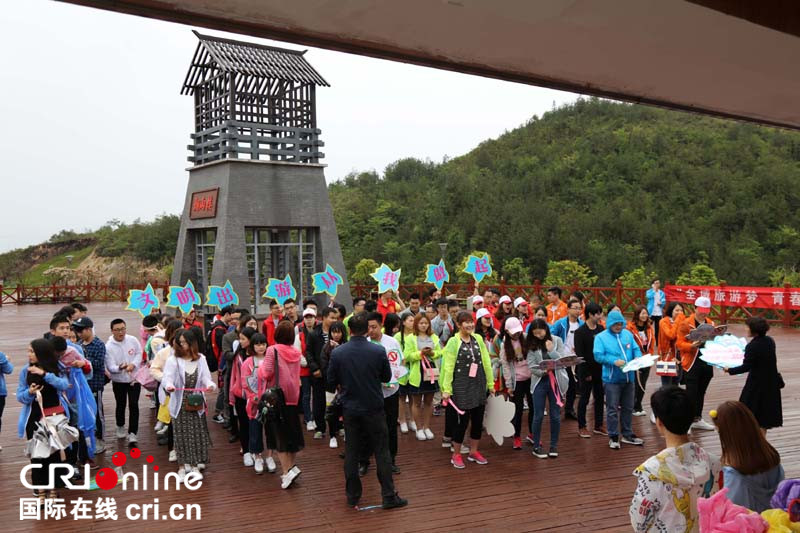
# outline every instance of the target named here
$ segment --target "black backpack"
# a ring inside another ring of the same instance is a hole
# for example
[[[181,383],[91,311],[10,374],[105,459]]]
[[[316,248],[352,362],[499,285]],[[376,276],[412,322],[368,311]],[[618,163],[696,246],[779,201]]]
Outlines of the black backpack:
[[[216,330],[223,329],[223,334],[227,331],[225,327],[221,325],[216,324],[211,327],[206,338],[204,355],[205,355],[209,369],[211,373],[218,371],[219,367],[219,362],[216,354],[217,352],[221,353],[222,347],[220,346],[217,347],[214,339]]]

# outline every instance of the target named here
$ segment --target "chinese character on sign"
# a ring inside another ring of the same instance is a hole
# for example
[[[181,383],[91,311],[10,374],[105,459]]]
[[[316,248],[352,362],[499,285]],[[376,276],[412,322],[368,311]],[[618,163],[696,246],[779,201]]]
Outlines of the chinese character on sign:
[[[282,281],[276,285],[276,292],[279,297],[288,297],[291,292],[291,287],[287,281]]]
[[[425,283],[431,283],[439,290],[441,290],[444,283],[449,281],[449,274],[445,266],[443,258],[438,264],[428,264],[426,267],[426,276]]]
[[[72,501],[72,508],[70,512],[74,520],[89,519],[89,520],[93,519],[92,510],[92,502],[91,500],[80,497],[78,499]]]
[[[213,285],[209,286],[206,296],[206,305],[221,308],[229,304],[235,305],[239,304],[239,295],[234,291],[230,280],[226,280],[225,284],[222,286]]]
[[[796,292],[792,292],[790,295],[790,305],[796,307],[800,306],[800,293]]]
[[[51,518],[58,520],[66,516],[66,506],[64,498],[55,498],[53,499],[46,499],[44,509],[44,518]]]
[[[715,289],[714,294],[714,300],[717,302],[724,302],[725,300],[725,290]]]
[[[773,299],[773,304],[778,305],[783,305],[784,296],[783,292],[774,292],[772,293]]]
[[[117,504],[115,498],[111,497],[102,498],[102,497],[97,500],[95,507],[95,519],[103,519],[118,520],[117,509]]]
[[[179,308],[182,312],[187,313],[192,309],[195,304],[200,304],[201,302],[199,294],[197,293],[191,280],[188,280],[185,286],[170,286],[166,306]]]
[[[689,289],[686,291],[686,295],[689,300],[693,300],[695,299],[696,291],[693,290],[693,289]]]
[[[181,305],[185,305],[189,303],[194,301],[194,295],[190,289],[186,288],[177,293],[176,296],[178,300]]]
[[[219,302],[224,306],[233,301],[233,297],[231,289],[226,287],[217,291],[216,297]]]
[[[740,291],[731,291],[730,298],[730,302],[733,303],[737,303],[741,302],[741,296],[742,296]]]
[[[480,283],[484,277],[492,275],[492,268],[488,254],[484,254],[480,257],[473,255],[468,255],[467,264],[464,272],[472,275],[476,283]]]
[[[388,290],[393,290],[396,292],[399,288],[399,281],[401,273],[401,269],[394,271],[387,265],[384,263],[370,275],[379,284],[378,293],[382,294]]]
[[[335,297],[338,290],[338,286],[343,284],[343,280],[328,263],[323,272],[312,274],[313,294],[324,293],[328,294],[331,298]]]
[[[293,299],[297,297],[297,292],[293,285],[290,274],[283,279],[269,278],[267,284],[266,290],[262,296],[267,300],[275,299],[280,305],[283,305],[287,299],[292,298]]]
[[[41,509],[38,503],[38,498],[20,498],[19,516],[19,520],[37,520],[41,519]]]
[[[701,290],[700,295],[702,297],[710,298],[710,290],[706,290],[708,289],[704,290]]]
[[[143,290],[133,289],[129,290],[128,303],[127,309],[139,312],[141,316],[145,316],[149,314],[153,308],[158,307],[158,300],[151,285],[148,283],[147,287]]]
[[[397,282],[397,275],[393,272],[386,272],[384,274],[382,283],[385,285],[394,286]]]
[[[747,304],[751,304],[757,300],[758,296],[756,292],[754,291],[750,290],[746,292],[746,302]]]

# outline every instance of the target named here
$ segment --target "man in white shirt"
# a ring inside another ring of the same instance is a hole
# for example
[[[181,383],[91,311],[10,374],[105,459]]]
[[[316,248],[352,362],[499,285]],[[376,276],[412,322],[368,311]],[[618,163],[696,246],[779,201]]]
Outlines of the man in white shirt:
[[[111,321],[112,337],[106,342],[106,368],[111,376],[112,387],[116,402],[116,438],[121,439],[126,437],[125,424],[126,403],[129,411],[129,420],[127,442],[130,447],[137,443],[139,411],[138,403],[141,387],[135,380],[133,376],[143,363],[141,343],[133,336],[127,334],[127,328],[124,320],[118,318]]]

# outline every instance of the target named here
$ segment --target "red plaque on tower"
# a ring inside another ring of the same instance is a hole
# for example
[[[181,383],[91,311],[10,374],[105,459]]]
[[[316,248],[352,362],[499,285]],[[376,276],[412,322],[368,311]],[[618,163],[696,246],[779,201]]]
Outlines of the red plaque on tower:
[[[219,188],[193,192],[191,199],[190,214],[190,219],[198,219],[215,218],[217,211],[217,204]]]

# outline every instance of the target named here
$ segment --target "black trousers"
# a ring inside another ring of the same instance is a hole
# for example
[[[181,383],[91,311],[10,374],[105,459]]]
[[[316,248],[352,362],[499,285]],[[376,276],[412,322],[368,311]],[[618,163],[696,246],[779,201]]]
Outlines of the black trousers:
[[[527,397],[529,407],[527,421],[527,428],[529,433],[532,433],[533,413],[533,402],[531,390],[531,379],[521,381],[516,381],[513,397],[513,401],[515,405],[515,412],[513,422],[515,432],[514,436],[519,438],[521,433],[522,419],[524,411],[524,401]]]
[[[367,460],[370,453],[374,452],[377,468],[377,476],[381,486],[382,497],[384,501],[392,499],[395,493],[392,475],[392,460],[389,448],[388,432],[385,413],[380,411],[367,415],[355,415],[344,413],[344,424],[346,433],[344,470],[348,503],[356,504],[362,495],[362,485],[358,471],[359,463],[364,456],[364,451],[367,450]]]
[[[471,409],[466,409],[463,415],[456,414],[457,418],[455,427],[453,429],[453,442],[461,444],[466,433],[467,426],[470,425],[470,439],[475,442],[479,441],[481,437],[485,408],[485,404]],[[455,411],[451,404],[448,404],[448,410]]]
[[[235,400],[236,417],[231,417],[231,420],[238,419],[238,434],[241,448],[243,453],[249,453],[249,420],[246,411],[246,400],[236,397]]]
[[[385,421],[387,428],[388,447],[390,454],[392,464],[394,464],[398,449],[398,442],[397,427],[399,412],[399,402],[400,394],[396,393],[389,397],[384,399],[384,407]],[[373,451],[370,447],[362,447],[359,459],[360,464],[365,465],[369,465],[369,457]],[[365,442],[367,441],[366,435],[361,434],[360,439]],[[347,437],[347,430],[345,427],[345,434]]]
[[[580,395],[577,413],[579,428],[587,428],[586,412],[591,394],[594,400],[594,427],[599,428],[603,426],[604,422],[604,406],[605,394],[602,379],[602,367],[592,368],[581,368],[587,365],[580,365],[576,370]]]
[[[566,393],[565,404],[565,413],[569,414],[574,416],[575,410],[574,406],[577,390],[575,376],[573,372],[572,367],[567,367],[566,371],[568,376],[568,389]]]
[[[316,431],[324,434],[326,430],[325,413],[326,407],[325,382],[323,378],[312,377],[311,376],[312,398],[312,410],[314,421],[316,425]]]
[[[657,341],[660,329],[660,324],[659,326],[660,320],[664,317],[662,316],[654,315],[650,317],[653,323],[654,327],[654,334],[656,341]]]
[[[695,418],[702,418],[705,395],[713,375],[713,368],[709,365],[697,357],[693,365],[689,371],[684,373],[683,377],[687,393],[694,403],[695,407]]]
[[[0,431],[2,428],[2,417],[6,401],[6,396],[0,396]]]
[[[138,434],[139,412],[139,405],[138,405],[141,387],[139,383],[124,383],[112,382],[112,387],[116,402],[116,409],[115,413],[116,419],[116,427],[125,427],[125,419],[126,403],[130,414],[129,418],[128,433]]]
[[[456,425],[457,421],[457,414],[455,410],[446,407],[445,412],[445,416],[444,437],[452,439],[454,429]]]
[[[638,375],[635,390],[634,411],[643,411],[642,402],[645,392],[646,384],[651,370],[649,367],[638,370]]]

